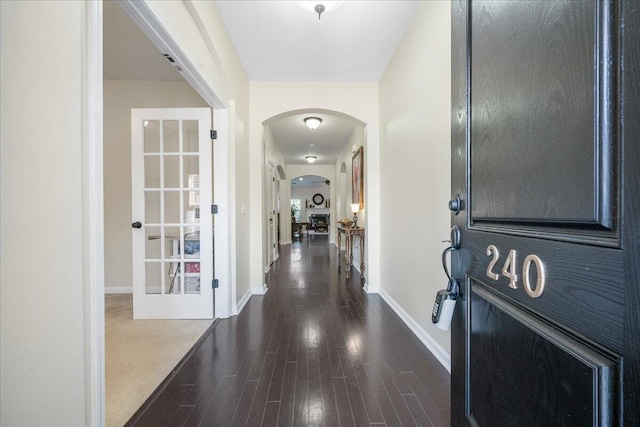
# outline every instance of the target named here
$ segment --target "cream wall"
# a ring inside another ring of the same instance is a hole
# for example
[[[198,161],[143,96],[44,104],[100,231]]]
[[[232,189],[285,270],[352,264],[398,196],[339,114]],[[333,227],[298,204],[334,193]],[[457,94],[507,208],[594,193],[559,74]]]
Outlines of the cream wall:
[[[284,160],[281,152],[274,140],[271,128],[268,124],[263,127],[263,144],[265,152],[265,162],[264,166],[265,176],[265,181],[264,196],[265,204],[263,220],[265,225],[269,224],[267,211],[268,207],[267,201],[273,191],[274,195],[274,200],[277,196],[277,183],[270,181],[274,178],[279,181],[278,166],[284,167]],[[269,247],[267,232],[267,227],[263,229],[265,237],[263,241],[265,245],[264,249],[267,254],[273,249]],[[267,255],[264,262],[265,272],[270,264],[269,259]],[[274,236],[274,243],[278,244],[277,229]],[[277,204],[280,200],[275,200],[274,210],[278,209]],[[269,169],[271,164],[273,167],[273,174]],[[280,187],[281,189],[283,184],[281,181]],[[274,221],[276,221],[276,215],[274,215]],[[272,182],[274,183],[272,187]]]
[[[373,229],[379,228],[379,188],[380,184],[379,173],[379,136],[378,83],[310,83],[280,82],[250,82],[251,102],[250,178],[251,184],[250,196],[251,200],[251,281],[252,287],[262,288],[264,282],[263,261],[264,234],[262,217],[263,207],[263,175],[264,152],[261,139],[263,122],[281,114],[294,111],[307,112],[326,110],[355,118],[366,125],[365,136],[368,145],[367,168],[369,175],[365,190],[368,212],[367,225]],[[369,237],[370,249],[367,253],[368,291],[375,292],[379,284],[380,248],[379,236],[375,234]],[[291,174],[288,166],[287,177],[318,173]]]
[[[94,96],[101,100],[102,89],[98,80],[95,86],[82,86],[94,76],[85,66],[93,54],[99,66],[101,58],[101,3],[90,1],[58,1],[36,2],[0,0],[0,91],[1,95],[0,240],[0,426],[75,426],[98,425],[103,414],[100,407],[102,384],[100,375],[102,335],[94,325],[101,327],[102,259],[91,257],[102,250],[100,232],[91,226],[93,220],[101,224],[91,198],[101,196],[102,187],[83,178],[95,174],[102,176],[102,168],[91,163],[92,149],[102,149],[101,137],[87,138],[93,130],[91,110],[98,105],[85,103]],[[249,288],[249,215],[236,215],[235,204],[249,202],[249,83],[213,2],[186,1],[144,2],[152,17],[178,44],[201,73],[231,113],[230,154],[232,161],[229,185],[233,189],[232,226],[238,229],[233,243],[234,277],[240,290]],[[94,18],[99,26],[95,29],[84,25]],[[94,126],[100,129],[103,123],[99,119]],[[97,364],[96,372],[88,369]]]
[[[249,82],[214,1],[155,1],[143,0],[154,16],[168,32],[197,68],[209,86],[213,88],[229,110],[230,116],[230,152],[231,170],[228,178],[231,191],[231,226],[234,232],[231,237],[231,254],[233,293],[232,298],[235,305],[250,289],[250,247],[253,243],[250,239],[251,230],[249,218],[252,211],[250,204],[250,188],[249,161],[251,152],[255,148],[249,146]]]
[[[337,216],[336,221],[345,218],[353,219],[353,214],[350,206],[352,202],[352,159],[355,152],[353,149],[354,145],[356,151],[361,147],[363,147],[365,166],[363,173],[364,177],[365,189],[369,176],[366,161],[368,156],[367,141],[365,137],[365,128],[359,125],[356,126],[343,150],[340,154],[336,163],[337,178],[338,184],[336,207]],[[360,262],[361,242],[359,238],[354,241],[353,250],[353,265],[360,271]],[[366,213],[368,209],[368,196],[365,190],[365,207],[358,214],[358,226],[368,228],[367,223]],[[369,242],[366,234],[365,239],[365,254],[368,254],[368,248]],[[345,168],[345,173],[340,173],[341,167],[344,162]],[[365,262],[365,279],[367,276],[368,265]],[[343,238],[341,244],[341,249],[345,249],[345,243]]]
[[[450,334],[431,325],[430,312],[436,292],[447,284],[441,263],[441,254],[446,245],[441,241],[449,238],[450,214],[447,205],[450,195],[450,3],[446,1],[430,1],[422,3],[409,30],[392,59],[380,82],[381,197],[381,239],[383,243],[381,257],[381,294],[404,311],[405,319],[446,367],[450,367]]]
[[[1,95],[0,136],[0,426],[87,426],[85,384],[87,376],[85,361],[86,336],[84,330],[89,315],[83,311],[84,286],[83,277],[87,265],[83,264],[84,246],[83,178],[82,159],[84,147],[82,136],[83,95],[81,65],[83,51],[81,42],[84,4],[80,2],[42,2],[0,1],[0,91]]]
[[[105,80],[104,85],[104,207],[105,229],[105,292],[123,292],[130,291],[132,286],[132,232],[131,224],[133,220],[131,208],[131,108],[169,108],[208,107],[207,103],[197,94],[189,84],[183,81],[137,81]]]

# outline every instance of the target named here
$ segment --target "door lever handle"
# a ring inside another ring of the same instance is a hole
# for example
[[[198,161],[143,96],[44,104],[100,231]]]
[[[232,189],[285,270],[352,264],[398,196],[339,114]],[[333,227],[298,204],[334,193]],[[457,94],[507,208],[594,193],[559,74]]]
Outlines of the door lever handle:
[[[137,222],[132,223],[132,227],[138,229],[140,229],[142,226],[141,222],[137,221]]]

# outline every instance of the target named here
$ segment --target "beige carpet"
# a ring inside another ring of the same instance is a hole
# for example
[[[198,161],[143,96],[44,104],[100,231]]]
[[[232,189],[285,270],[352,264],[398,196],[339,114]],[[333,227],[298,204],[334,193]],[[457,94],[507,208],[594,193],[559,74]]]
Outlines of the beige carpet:
[[[120,427],[124,425],[179,362],[212,323],[212,320],[132,320],[132,295],[128,294],[105,295],[105,332],[106,350],[105,355],[106,373],[106,424],[110,427]]]

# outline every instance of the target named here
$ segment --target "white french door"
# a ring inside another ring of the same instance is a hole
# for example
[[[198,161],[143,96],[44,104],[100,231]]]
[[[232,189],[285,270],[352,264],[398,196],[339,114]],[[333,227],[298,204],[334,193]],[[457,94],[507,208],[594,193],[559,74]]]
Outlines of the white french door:
[[[132,215],[133,311],[135,319],[213,319],[213,225],[211,212],[212,192],[211,110],[207,108],[181,108],[177,109],[131,109],[132,148]]]

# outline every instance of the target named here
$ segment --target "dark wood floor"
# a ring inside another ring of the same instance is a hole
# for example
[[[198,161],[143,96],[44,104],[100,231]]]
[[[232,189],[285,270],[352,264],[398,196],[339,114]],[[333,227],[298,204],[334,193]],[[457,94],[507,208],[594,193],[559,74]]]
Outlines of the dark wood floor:
[[[315,236],[281,247],[279,260],[274,263],[267,277],[269,292],[264,296],[253,296],[239,316],[219,321],[136,425],[141,426],[391,426],[448,426],[450,417],[450,376],[381,298],[363,292],[357,271],[353,270],[352,279],[346,279],[344,271],[338,272],[334,245],[328,245],[326,237]],[[425,301],[425,310],[430,310],[430,301]]]

